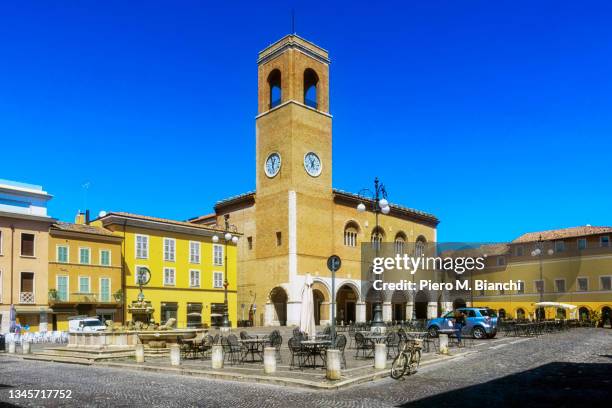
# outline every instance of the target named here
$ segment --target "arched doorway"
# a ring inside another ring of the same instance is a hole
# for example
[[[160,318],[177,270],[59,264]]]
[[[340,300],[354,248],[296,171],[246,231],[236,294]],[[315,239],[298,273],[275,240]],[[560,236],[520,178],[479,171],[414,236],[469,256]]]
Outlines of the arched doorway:
[[[427,319],[428,295],[423,291],[418,291],[415,298],[415,302],[414,306],[416,319]]]
[[[501,308],[498,311],[498,317],[501,319],[505,319],[506,317],[506,313],[505,309]]]
[[[453,300],[453,309],[464,308],[466,307],[466,301],[462,298],[455,298],[457,299]]]
[[[517,320],[521,320],[525,319],[525,313],[524,309],[520,308],[516,310],[516,316]]]
[[[323,295],[319,290],[315,289],[313,291],[314,317],[315,317],[315,323],[316,325],[320,325],[321,319],[322,305],[324,301],[324,299]]]
[[[330,312],[329,308],[330,302],[330,297],[329,292],[327,286],[323,282],[319,281],[314,281],[312,286],[313,292],[313,299],[315,319],[315,325],[328,324],[330,321]]]
[[[287,306],[287,301],[288,297],[286,291],[281,287],[275,287],[270,293],[270,301],[273,306],[274,315],[272,320],[275,324],[277,321],[279,326],[286,326]]]
[[[580,307],[579,310],[578,317],[579,315],[579,320],[584,321],[588,321],[590,317],[590,312],[588,308],[584,307]]]
[[[603,306],[601,310],[601,319],[604,325],[609,325],[612,321],[612,309],[607,306]]]
[[[407,300],[405,292],[397,290],[393,292],[392,299],[392,320],[397,321],[406,321],[406,306]]]
[[[337,322],[343,322],[346,324],[356,321],[356,305],[358,298],[357,292],[350,284],[344,284],[338,289],[336,297],[336,318]]]
[[[535,313],[537,321],[538,320],[544,320],[546,319],[546,315],[545,310],[543,307],[538,307]]]
[[[556,313],[556,318],[559,319],[565,319],[566,317],[566,310],[563,308],[557,308]]]

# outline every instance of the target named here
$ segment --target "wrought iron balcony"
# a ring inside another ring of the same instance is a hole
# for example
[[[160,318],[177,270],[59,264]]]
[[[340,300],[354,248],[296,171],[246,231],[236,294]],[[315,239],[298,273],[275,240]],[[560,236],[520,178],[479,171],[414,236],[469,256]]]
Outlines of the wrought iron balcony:
[[[121,299],[112,294],[104,293],[106,294],[96,293],[80,293],[82,292],[71,293],[67,296],[58,292],[49,294],[49,300],[50,304],[120,304]]]
[[[35,297],[33,292],[20,292],[20,303],[25,304],[35,304]]]

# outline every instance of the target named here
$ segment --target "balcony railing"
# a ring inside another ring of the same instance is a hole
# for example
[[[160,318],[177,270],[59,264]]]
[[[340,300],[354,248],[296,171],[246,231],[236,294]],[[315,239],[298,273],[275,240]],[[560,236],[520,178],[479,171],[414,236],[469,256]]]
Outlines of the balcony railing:
[[[35,297],[33,292],[20,292],[20,303],[25,304],[35,304]]]
[[[73,303],[84,304],[100,304],[104,303],[111,304],[116,304],[120,301],[112,294],[90,293],[85,293],[77,292],[75,293],[70,293],[68,296],[58,293],[55,295],[50,295],[49,298],[50,303],[55,304],[68,303],[75,304]]]

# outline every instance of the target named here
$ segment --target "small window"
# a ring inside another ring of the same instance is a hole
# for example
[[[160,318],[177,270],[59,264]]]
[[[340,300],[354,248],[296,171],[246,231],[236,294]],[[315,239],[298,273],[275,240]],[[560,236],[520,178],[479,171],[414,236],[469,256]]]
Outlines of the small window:
[[[176,242],[174,239],[168,238],[164,238],[164,259],[165,261],[174,262],[175,260],[175,250]]]
[[[200,271],[198,270],[190,270],[190,287],[200,287]]]
[[[79,293],[84,294],[89,294],[90,292],[90,278],[87,276],[83,276],[79,277]]]
[[[600,246],[603,247],[609,247],[610,245],[610,240],[609,236],[601,236],[600,239]]]
[[[279,231],[277,231],[276,234],[276,244],[277,246],[281,246],[282,242],[282,233]]]
[[[583,250],[587,248],[587,242],[586,238],[579,238],[577,241],[577,246],[579,250]]]
[[[223,272],[213,272],[213,287],[216,288],[223,288]]]
[[[525,282],[521,281],[519,281],[518,284],[518,288],[517,293],[520,294],[524,294],[525,292]]]
[[[395,253],[400,255],[404,254],[405,250],[405,238],[402,236],[398,236],[395,238],[394,247]]]
[[[68,301],[69,297],[69,280],[68,276],[59,276],[58,274],[57,279],[56,289],[57,291],[57,300],[60,301]]]
[[[564,252],[565,248],[565,246],[564,241],[555,241],[555,252]]]
[[[79,263],[82,264],[90,264],[91,262],[90,252],[90,248],[79,248]]]
[[[29,256],[34,257],[35,234],[23,233],[21,235],[21,255],[24,256]]]
[[[62,263],[68,263],[69,261],[69,257],[68,250],[69,252],[68,246],[60,245],[62,246],[57,246],[57,251],[56,258],[57,262]]]
[[[515,250],[516,256],[519,257],[523,256],[524,252],[524,248],[521,244],[521,246],[517,246]]]
[[[565,279],[556,279],[555,282],[555,286],[556,292],[565,292]]]
[[[586,278],[577,278],[577,281],[578,291],[582,291],[583,292],[588,291],[588,279]]]
[[[612,277],[608,276],[602,276],[601,278],[600,276],[601,290],[612,290]]]
[[[197,264],[201,263],[200,262],[200,242],[196,242],[192,241],[190,243],[190,263]]]
[[[100,265],[105,266],[110,266],[111,264],[111,255],[109,250],[100,250]]]
[[[538,280],[534,282],[535,290],[538,293],[543,293],[544,291],[544,281],[540,280]]]
[[[197,328],[201,326],[202,322],[202,303],[187,303],[187,327],[195,327]]]
[[[178,303],[174,302],[162,302],[161,305],[161,324],[165,324],[169,319],[174,318],[172,319],[177,319],[178,313]]]
[[[253,239],[250,235],[248,238],[247,236],[248,249],[251,250],[253,249]]]
[[[164,285],[171,286],[175,285],[175,269],[173,268],[164,268]]]
[[[497,259],[497,266],[502,266],[506,264],[506,261],[504,256],[498,256]]]
[[[218,266],[222,266],[223,264],[223,247],[224,246],[215,244],[214,246],[213,244],[213,264]]]
[[[479,294],[479,296],[485,296],[485,291],[484,289],[480,289]]]
[[[148,259],[149,239],[149,237],[144,235],[136,235],[136,258],[141,259]]]

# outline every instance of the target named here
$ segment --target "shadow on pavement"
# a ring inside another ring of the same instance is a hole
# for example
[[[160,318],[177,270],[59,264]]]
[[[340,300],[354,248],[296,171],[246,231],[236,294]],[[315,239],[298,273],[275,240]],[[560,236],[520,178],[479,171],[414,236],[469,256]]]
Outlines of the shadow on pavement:
[[[506,406],[519,407],[552,407],[556,408],[580,406],[584,408],[590,408],[604,406],[612,407],[612,364],[596,363],[559,363],[546,364],[537,368],[497,379],[484,383],[450,391],[401,405],[403,407],[492,407]]]

